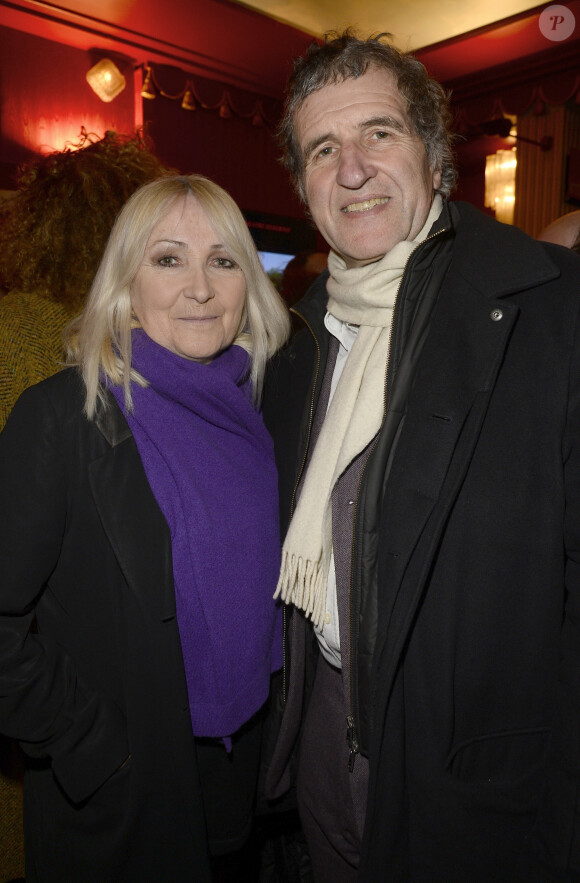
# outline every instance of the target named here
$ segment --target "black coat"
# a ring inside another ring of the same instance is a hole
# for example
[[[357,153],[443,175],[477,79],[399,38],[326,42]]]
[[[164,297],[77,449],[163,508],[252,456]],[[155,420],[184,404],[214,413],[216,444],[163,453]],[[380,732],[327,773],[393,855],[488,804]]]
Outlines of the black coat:
[[[167,524],[150,490],[134,439],[114,400],[104,419],[90,423],[82,413],[84,387],[76,372],[69,369],[22,394],[0,438],[0,730],[18,739],[32,760],[25,779],[25,828],[28,882],[83,883],[113,881],[209,881],[209,875],[201,796],[175,606],[170,539]],[[35,617],[37,634],[28,632]]]
[[[535,243],[515,228],[502,227],[461,202],[450,208],[455,229],[451,261],[429,322],[429,329],[407,397],[394,453],[374,511],[362,503],[355,531],[376,554],[374,596],[369,598],[368,585],[357,587],[364,602],[352,630],[374,631],[376,640],[365,710],[370,720],[370,783],[360,879],[366,883],[408,881],[415,883],[516,883],[580,879],[580,623],[580,261],[568,251]],[[324,311],[320,304],[308,313],[317,344],[307,331],[298,335],[274,372],[265,405],[266,422],[277,437],[279,469],[289,471],[280,484],[288,508],[293,480],[302,458],[311,399],[312,368],[324,346],[324,329],[313,324]]]

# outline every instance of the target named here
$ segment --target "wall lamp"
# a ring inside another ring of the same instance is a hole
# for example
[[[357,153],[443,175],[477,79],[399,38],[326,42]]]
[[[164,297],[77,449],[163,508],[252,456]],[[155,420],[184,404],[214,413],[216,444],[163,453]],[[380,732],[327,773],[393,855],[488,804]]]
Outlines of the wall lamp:
[[[89,84],[98,97],[104,102],[110,102],[120,94],[125,89],[126,81],[124,76],[114,62],[111,59],[105,58],[90,68],[86,75],[86,79]]]
[[[480,133],[491,136],[498,136],[506,139],[510,134],[513,124],[509,118],[505,117],[500,117],[480,124],[478,128]],[[550,150],[553,146],[553,138],[550,136],[545,136],[539,141],[522,136],[516,133],[512,136],[518,141],[524,142],[539,146],[542,151]]]

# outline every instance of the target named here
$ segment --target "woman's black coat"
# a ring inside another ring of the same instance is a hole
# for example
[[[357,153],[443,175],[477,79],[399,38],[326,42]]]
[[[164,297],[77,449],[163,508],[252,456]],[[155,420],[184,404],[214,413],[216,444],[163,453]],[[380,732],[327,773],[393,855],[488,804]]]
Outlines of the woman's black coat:
[[[90,423],[82,413],[84,387],[76,371],[69,369],[27,391],[18,402],[0,438],[0,731],[18,739],[31,759],[25,782],[25,832],[27,852],[27,882],[84,883],[114,881],[209,881],[209,875],[201,797],[176,615],[169,530],[147,481],[134,439],[115,401],[99,420]],[[36,619],[35,634],[28,631]]]

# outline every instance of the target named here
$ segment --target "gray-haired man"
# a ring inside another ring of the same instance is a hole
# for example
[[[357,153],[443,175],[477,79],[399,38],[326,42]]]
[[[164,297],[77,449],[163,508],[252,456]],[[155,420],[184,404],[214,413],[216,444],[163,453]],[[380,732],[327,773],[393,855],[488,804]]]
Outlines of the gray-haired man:
[[[290,782],[291,758],[298,755],[297,794],[317,883],[396,881],[476,883],[580,879],[580,847],[576,818],[580,779],[580,504],[578,315],[580,302],[577,256],[537,242],[448,197],[455,181],[446,96],[419,62],[377,39],[361,40],[347,33],[312,49],[294,67],[282,129],[287,164],[316,225],[330,245],[329,266],[296,309],[306,325],[273,367],[263,407],[276,442],[285,537],[279,593],[289,606],[284,721],[270,771],[271,794],[281,794]]]

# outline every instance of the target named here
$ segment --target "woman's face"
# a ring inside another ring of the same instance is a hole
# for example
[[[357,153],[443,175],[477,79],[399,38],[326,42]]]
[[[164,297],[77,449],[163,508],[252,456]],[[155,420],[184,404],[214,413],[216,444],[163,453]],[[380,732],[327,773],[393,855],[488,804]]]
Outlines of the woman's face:
[[[207,214],[192,194],[176,199],[167,213],[154,228],[147,244],[142,262],[131,286],[131,300],[133,311],[146,334],[157,343],[180,356],[207,363],[232,343],[238,331],[244,307],[246,286],[243,272],[230,256],[211,223]]]

